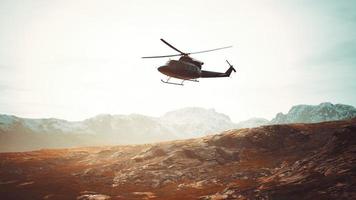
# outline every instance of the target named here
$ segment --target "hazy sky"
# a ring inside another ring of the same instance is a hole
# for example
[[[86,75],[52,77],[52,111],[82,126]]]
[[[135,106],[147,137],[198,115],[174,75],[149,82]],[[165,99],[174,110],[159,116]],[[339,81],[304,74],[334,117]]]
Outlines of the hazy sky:
[[[0,0],[0,113],[10,114],[26,117],[53,117],[71,120],[81,120],[101,113],[120,114],[138,113],[154,116],[159,116],[168,111],[189,106],[213,108],[230,116],[234,122],[252,117],[264,117],[270,119],[279,111],[286,112],[294,104],[317,104],[325,101],[356,105],[356,1],[338,0],[295,0],[255,1],[221,0],[207,1],[179,0],[175,1],[159,0],[154,1],[120,0],[107,1],[39,0]],[[237,72],[229,78],[215,79],[201,79],[200,83],[187,82],[184,87],[164,84],[159,80],[166,77],[157,71],[157,67],[165,63],[168,59],[140,59],[141,56],[161,55],[177,53],[161,42],[159,38],[163,38],[183,51],[197,51],[229,45],[234,45],[232,49],[195,55],[194,58],[205,62],[204,70],[223,71],[227,69],[225,58],[236,66]]]

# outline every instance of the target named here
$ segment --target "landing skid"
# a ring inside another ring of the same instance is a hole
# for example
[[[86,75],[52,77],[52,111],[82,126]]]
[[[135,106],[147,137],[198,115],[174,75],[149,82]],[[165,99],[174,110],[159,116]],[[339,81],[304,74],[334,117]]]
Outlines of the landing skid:
[[[162,82],[168,84],[176,85],[180,85],[183,86],[184,84],[183,85],[184,81],[185,81],[200,82],[198,80],[194,79],[182,79],[182,82],[181,83],[169,82],[169,81],[171,77],[168,77],[166,81],[161,79]]]
[[[183,86],[183,83],[177,83],[171,82],[167,81],[169,80],[165,81],[161,79],[162,82],[168,84],[176,85],[180,85]]]

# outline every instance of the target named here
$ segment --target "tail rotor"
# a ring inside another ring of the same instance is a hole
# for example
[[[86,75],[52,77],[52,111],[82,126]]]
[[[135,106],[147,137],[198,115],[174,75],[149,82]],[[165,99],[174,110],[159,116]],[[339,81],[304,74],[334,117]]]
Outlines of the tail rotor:
[[[226,61],[230,67],[235,73],[236,71],[233,66],[234,65],[230,64],[230,63],[227,59]]]
[[[226,61],[230,67],[229,68],[225,73],[225,76],[230,76],[230,75],[232,71],[236,72],[236,71],[233,66],[233,64],[232,66],[228,60],[226,60]]]

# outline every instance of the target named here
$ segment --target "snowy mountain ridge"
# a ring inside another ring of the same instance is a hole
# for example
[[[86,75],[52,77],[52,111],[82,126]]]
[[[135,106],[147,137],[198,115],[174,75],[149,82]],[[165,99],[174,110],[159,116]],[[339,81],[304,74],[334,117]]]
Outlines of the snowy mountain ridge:
[[[287,114],[279,113],[270,121],[263,118],[253,118],[236,123],[232,122],[229,116],[215,111],[214,109],[207,109],[195,107],[188,107],[168,112],[160,117],[152,117],[138,114],[120,115],[100,114],[82,121],[68,121],[54,118],[38,119],[34,119],[22,118],[11,115],[0,115],[0,130],[6,131],[19,126],[26,128],[35,133],[39,132],[42,133],[91,134],[112,135],[125,133],[138,135],[147,133],[160,135],[165,134],[177,138],[197,137],[222,131],[235,128],[248,128],[271,124],[300,123],[315,123],[319,122],[341,120],[356,117],[356,110],[353,106],[341,104],[334,104],[326,102],[318,105],[305,105],[303,104],[294,106],[289,110]]]
[[[314,123],[328,121],[335,121],[339,120],[350,119],[356,117],[356,110],[353,106],[341,104],[334,104],[327,102],[325,102],[318,105],[297,105],[292,107],[287,114],[278,113],[275,118],[271,120],[271,124],[275,124],[298,123]]]
[[[234,124],[227,115],[219,113],[212,109],[196,108],[186,108],[175,111],[171,111],[160,117],[152,117],[138,114],[122,115],[101,114],[82,121],[68,121],[60,119],[51,118],[43,119],[35,119],[21,118],[10,115],[0,115],[0,130],[6,131],[19,126],[26,128],[35,133],[46,133],[50,134],[54,133],[89,134],[112,135],[130,134],[143,135],[148,134],[161,135],[163,134],[170,135],[174,138],[181,138],[202,136],[209,133],[219,132],[223,130],[234,128]]]
[[[225,130],[256,127],[264,125],[294,123],[310,123],[348,119],[356,117],[356,109],[351,106],[340,104],[323,103],[315,106],[307,105],[301,105],[293,106],[287,114],[278,113],[274,119],[270,121],[262,118],[252,118],[248,120],[237,123],[233,123],[227,115],[217,112],[213,109],[195,108],[185,108],[169,112],[160,117],[152,117],[138,114],[122,115],[117,115],[103,114],[81,121],[68,121],[54,118],[42,119],[32,119],[22,118],[10,115],[0,115],[0,151],[13,151],[32,150],[42,148],[57,148],[97,145],[132,144],[148,143],[180,139],[194,138],[219,133]]]

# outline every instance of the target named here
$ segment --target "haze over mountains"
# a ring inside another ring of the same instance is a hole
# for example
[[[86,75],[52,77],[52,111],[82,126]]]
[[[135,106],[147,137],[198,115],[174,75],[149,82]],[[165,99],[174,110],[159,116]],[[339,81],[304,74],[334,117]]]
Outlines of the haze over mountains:
[[[254,118],[237,123],[232,122],[227,115],[217,112],[213,109],[195,108],[185,108],[169,112],[160,117],[151,117],[137,114],[125,115],[110,115],[108,114],[100,115],[81,121],[73,122],[54,118],[46,119],[29,119],[6,115],[0,115],[0,151],[23,151],[44,148],[56,148],[95,145],[130,144],[148,143],[153,142],[199,137],[220,132],[226,130],[233,129],[257,127],[262,125],[275,124],[298,123],[310,123],[348,119],[356,117],[356,109],[349,105],[325,103],[313,106],[311,105],[301,105],[293,106],[287,114],[278,113],[275,118],[270,121],[262,118]]]

